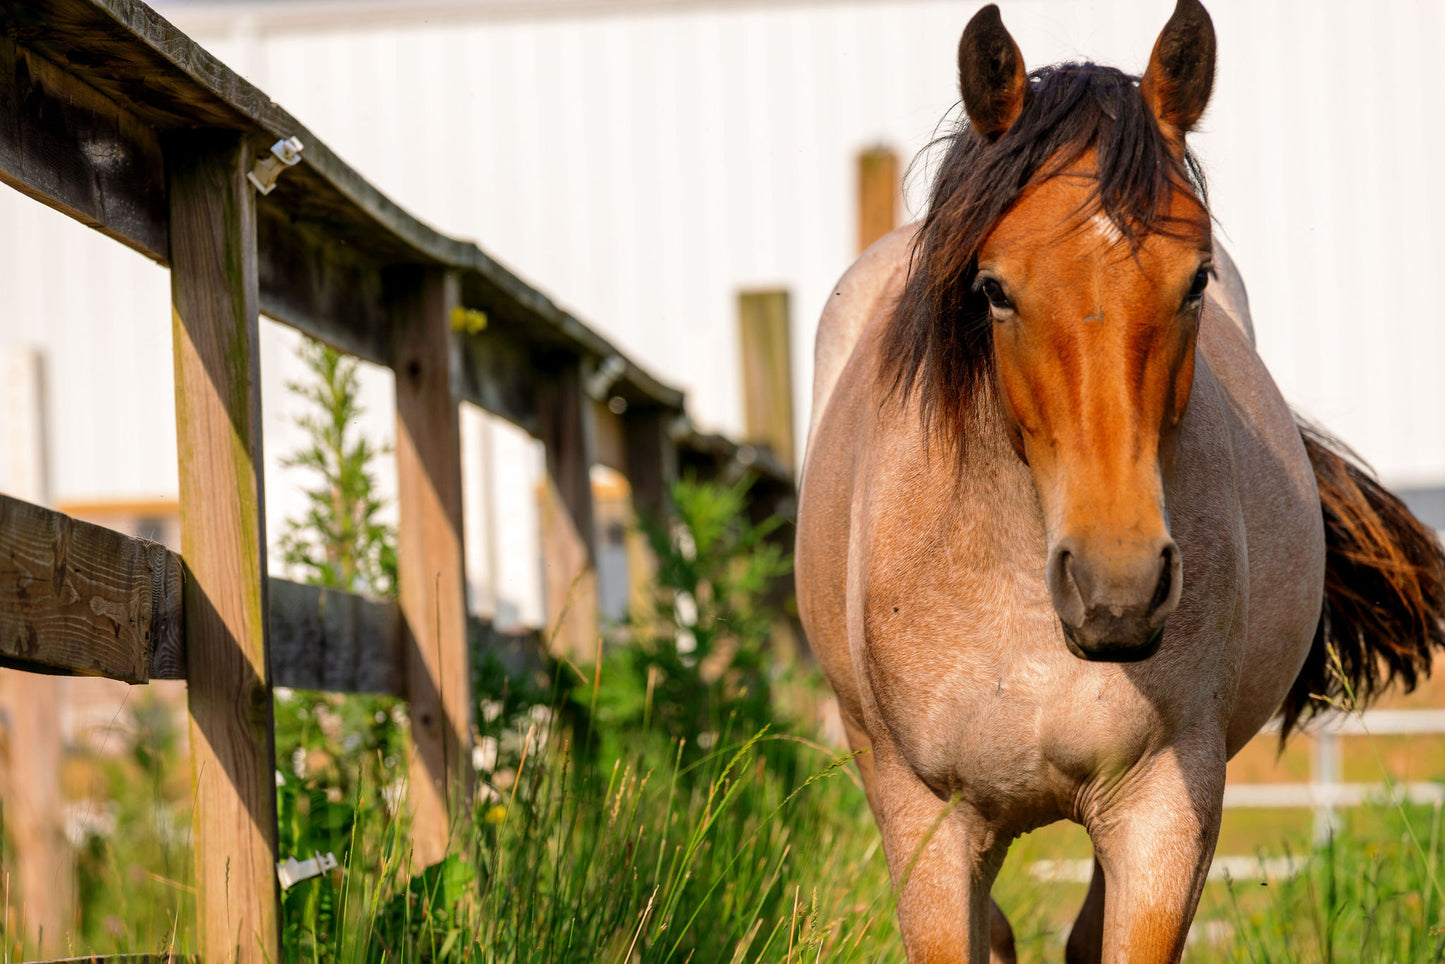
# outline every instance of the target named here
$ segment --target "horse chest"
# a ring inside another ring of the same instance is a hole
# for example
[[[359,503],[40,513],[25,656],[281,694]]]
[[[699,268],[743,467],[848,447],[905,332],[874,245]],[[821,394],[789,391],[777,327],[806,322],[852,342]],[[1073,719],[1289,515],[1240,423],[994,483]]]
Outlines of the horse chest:
[[[863,602],[861,677],[874,718],[923,781],[945,796],[959,795],[978,810],[1031,825],[1065,816],[1081,788],[1127,772],[1168,740],[1170,708],[1159,706],[1156,686],[1141,687],[1137,668],[1082,662],[1068,653],[1042,580],[1034,573],[1034,559],[1024,546],[1005,539],[1002,543],[973,542],[968,566],[946,566],[948,552],[880,555]],[[931,557],[937,565],[922,568],[908,562]]]
[[[879,721],[919,777],[944,795],[959,794],[983,811],[1005,812],[1045,819],[1060,817],[1080,787],[1126,772],[1166,742],[1167,729],[1158,710],[1118,667],[1077,666],[1026,646],[1007,654],[962,635],[954,638],[954,645],[924,650],[911,643],[913,661],[900,660],[885,640],[879,639],[865,674]]]

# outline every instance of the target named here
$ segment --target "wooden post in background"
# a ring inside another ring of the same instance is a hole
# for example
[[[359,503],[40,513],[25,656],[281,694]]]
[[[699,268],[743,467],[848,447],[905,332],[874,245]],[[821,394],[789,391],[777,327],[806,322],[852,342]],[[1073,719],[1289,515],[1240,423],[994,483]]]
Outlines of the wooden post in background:
[[[11,844],[20,898],[11,931],[24,919],[27,952],[39,957],[54,956],[71,946],[70,935],[74,928],[75,864],[65,833],[60,778],[62,751],[58,678],[0,669],[0,707],[5,721],[3,770],[0,774],[0,796],[4,802],[5,830]],[[0,353],[0,372],[4,372],[3,416],[7,421],[5,493],[42,506],[49,501],[42,355],[34,349],[15,349]]]
[[[460,305],[460,284],[456,273],[430,269],[403,272],[389,278],[389,300],[394,323],[391,365],[395,373],[397,424],[399,602],[403,627],[412,746],[409,774],[409,801],[413,816],[413,873],[445,858],[455,818],[469,809],[472,788],[470,660],[467,647],[459,406],[451,381],[451,311]]]
[[[745,417],[745,437],[750,443],[767,446],[789,471],[793,471],[795,454],[790,341],[789,296],[785,290],[744,292],[739,296],[738,309]]]
[[[184,625],[193,774],[200,957],[209,964],[272,964],[280,960],[273,708],[267,640],[266,557],[263,498],[255,197],[245,175],[253,159],[242,136],[230,132],[204,131],[179,135],[168,144],[171,286],[182,553],[185,562]]]
[[[741,294],[738,301],[745,405],[745,440],[770,449],[790,475],[796,476],[790,340],[789,300],[787,291],[764,291]],[[773,654],[791,659],[804,650],[795,626],[796,616],[789,616],[775,620]],[[751,513],[756,524],[779,510],[777,486],[762,478],[750,491]],[[768,593],[769,602],[786,613],[793,594],[793,579],[789,576],[775,580]],[[781,544],[783,551],[792,554],[793,527],[784,525],[769,538]],[[791,483],[782,487],[791,491]]]
[[[671,487],[679,476],[679,462],[677,445],[672,435],[672,426],[681,413],[655,408],[628,410],[624,424],[625,465],[633,511],[640,517],[656,520],[667,519],[672,513]],[[634,535],[629,542],[629,600],[633,613],[643,618],[651,619],[653,595],[656,590],[656,560],[646,539]]]
[[[858,157],[858,252],[863,251],[875,241],[892,231],[898,225],[897,214],[900,193],[899,162],[897,154],[889,148],[876,146],[863,151]]]
[[[635,512],[654,518],[661,518],[671,511],[670,488],[679,476],[677,445],[671,434],[672,423],[680,413],[652,408],[627,411],[624,424],[626,471]]]
[[[583,668],[594,663],[599,637],[594,514],[591,483],[591,467],[595,461],[596,443],[593,402],[587,394],[581,360],[564,362],[545,386],[539,400],[539,422],[546,455],[546,476],[542,496],[541,517],[547,622],[543,634],[551,653],[571,659]]]

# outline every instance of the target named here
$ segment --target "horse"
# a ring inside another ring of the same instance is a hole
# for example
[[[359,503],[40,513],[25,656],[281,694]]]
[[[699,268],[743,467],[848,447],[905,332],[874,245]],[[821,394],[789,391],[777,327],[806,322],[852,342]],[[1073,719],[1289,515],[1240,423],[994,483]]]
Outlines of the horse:
[[[1012,961],[1013,933],[989,892],[1012,839],[1062,818],[1085,826],[1095,851],[1092,881],[1066,944],[1067,961],[1179,961],[1219,832],[1226,762],[1276,713],[1283,738],[1347,692],[1363,702],[1393,682],[1410,689],[1445,642],[1445,550],[1351,452],[1294,416],[1256,354],[1245,286],[1213,232],[1203,175],[1186,142],[1212,92],[1216,37],[1199,0],[1178,0],[1141,77],[1085,62],[1028,70],[995,5],[984,6],[963,29],[957,59],[964,116],[950,138],[922,220],[877,241],[841,278],[818,326],[812,423],[801,481],[795,563],[800,619],[833,691],[882,837],[909,962]]]

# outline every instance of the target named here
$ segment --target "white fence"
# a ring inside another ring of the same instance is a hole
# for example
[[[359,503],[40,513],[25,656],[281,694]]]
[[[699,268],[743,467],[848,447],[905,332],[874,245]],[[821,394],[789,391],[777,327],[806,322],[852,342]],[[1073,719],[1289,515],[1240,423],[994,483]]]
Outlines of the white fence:
[[[1275,808],[1311,808],[1314,812],[1314,837],[1317,843],[1324,841],[1337,826],[1336,810],[1372,801],[1394,802],[1400,800],[1438,806],[1445,804],[1445,784],[1431,782],[1345,783],[1342,779],[1341,737],[1445,734],[1445,709],[1396,710],[1376,710],[1333,716],[1316,724],[1311,765],[1311,780],[1307,783],[1238,784],[1226,787],[1224,807]]]
[[[1338,810],[1370,802],[1445,805],[1445,784],[1434,782],[1392,782],[1350,783],[1343,782],[1342,738],[1408,735],[1445,735],[1445,709],[1395,709],[1336,715],[1317,721],[1309,734],[1313,739],[1310,781],[1285,783],[1236,783],[1225,786],[1224,808],[1312,809],[1314,842],[1324,842],[1338,826]],[[1302,857],[1216,856],[1209,872],[1210,880],[1226,877],[1275,879],[1294,875],[1305,863]],[[1050,882],[1088,882],[1092,873],[1093,860],[1040,860],[1030,865],[1029,872],[1036,880]],[[1277,732],[1277,725],[1272,723],[1262,733]]]

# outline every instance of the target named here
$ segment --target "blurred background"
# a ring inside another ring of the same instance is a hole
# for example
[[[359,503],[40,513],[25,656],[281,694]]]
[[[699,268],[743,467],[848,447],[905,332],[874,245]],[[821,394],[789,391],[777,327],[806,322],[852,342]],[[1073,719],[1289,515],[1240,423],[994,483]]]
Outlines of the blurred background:
[[[373,185],[438,230],[476,244],[604,335],[658,378],[683,390],[702,429],[748,436],[740,315],[766,303],[784,319],[792,384],[792,463],[800,461],[809,414],[813,329],[834,282],[868,241],[922,214],[929,182],[929,142],[957,120],[956,40],[978,2],[919,0],[155,0],[158,11],[298,118]],[[1445,338],[1436,267],[1445,262],[1445,192],[1437,176],[1445,135],[1436,70],[1445,51],[1445,5],[1436,0],[1212,0],[1220,53],[1214,97],[1192,145],[1204,162],[1219,239],[1230,249],[1248,284],[1260,351],[1290,403],[1356,449],[1428,524],[1445,528]],[[14,191],[0,193],[0,491],[179,548],[168,275],[161,267]],[[515,427],[463,406],[469,604],[500,627],[539,627],[547,612],[538,539],[541,447]],[[1085,58],[1139,72],[1172,6],[1168,0],[1012,0],[1002,14],[1031,65]],[[286,464],[306,443],[293,384],[308,377],[299,333],[262,320],[267,514],[276,574],[288,569],[277,535],[305,511],[306,469]],[[128,696],[119,684],[65,681],[60,725],[72,745],[107,732]],[[394,437],[391,373],[360,366],[361,432],[384,451]],[[621,521],[603,511],[598,570],[603,607],[619,618],[627,606]],[[1388,743],[1397,775],[1439,777],[1445,761],[1433,736],[1430,762]],[[385,518],[396,490],[393,460],[377,459],[377,484]],[[1254,779],[1272,774],[1272,746],[1243,763]],[[617,482],[597,471],[593,485],[604,503]]]
[[[813,328],[831,285],[859,251],[861,177],[902,181],[892,218],[902,223],[919,215],[927,190],[927,142],[956,116],[956,37],[978,4],[937,0],[355,0],[159,0],[158,10],[305,123],[373,184],[436,229],[477,243],[689,397],[690,410],[705,428],[744,434],[738,320],[740,292],[787,293],[797,448],[807,426]],[[1248,283],[1261,351],[1289,401],[1356,448],[1429,522],[1445,527],[1445,346],[1434,267],[1445,261],[1445,190],[1434,175],[1445,139],[1432,71],[1445,45],[1445,8],[1435,0],[1215,2],[1210,5],[1220,40],[1216,93],[1193,145],[1205,163],[1220,240],[1230,247]],[[174,514],[175,454],[170,420],[145,417],[173,406],[165,271],[11,191],[0,199],[0,344],[53,356],[62,345],[73,360],[46,368],[41,409],[45,497],[59,507],[161,525]],[[502,426],[472,424],[473,470],[497,473],[477,534],[491,521],[507,549],[490,555],[500,572],[472,572],[475,604],[518,622],[535,622],[542,611],[530,495],[538,453]],[[1019,0],[1003,13],[1031,65],[1085,57],[1138,72],[1171,6],[1166,0]],[[279,461],[297,446],[284,385],[300,373],[294,333],[269,324],[264,332],[269,531],[300,511]],[[0,423],[0,488],[28,470],[6,435],[26,432],[27,406],[12,398]],[[389,377],[377,369],[362,376],[375,439],[391,436]],[[870,167],[862,158],[881,149],[888,162]]]

